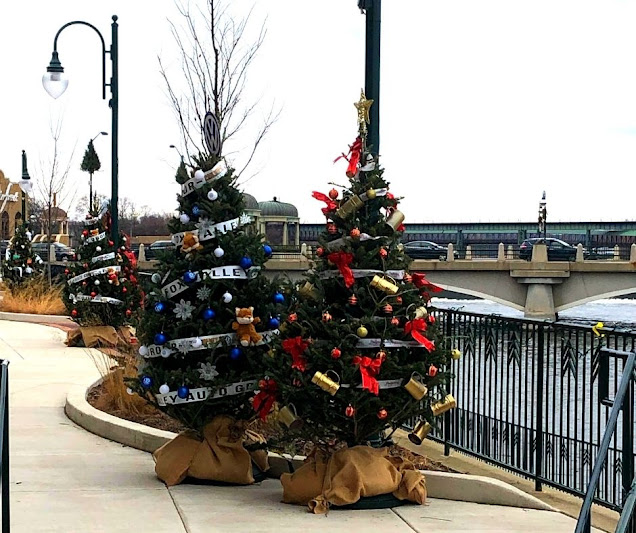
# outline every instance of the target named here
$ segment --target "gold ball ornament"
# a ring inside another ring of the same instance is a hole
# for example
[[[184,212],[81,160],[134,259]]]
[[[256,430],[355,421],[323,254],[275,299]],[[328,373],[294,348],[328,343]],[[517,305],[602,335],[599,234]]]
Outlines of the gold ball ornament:
[[[377,195],[375,190],[373,189],[369,189],[366,193],[366,195],[367,199],[371,200],[375,199]]]
[[[460,350],[458,349],[454,349],[451,351],[451,355],[452,359],[457,360],[458,360],[461,358],[462,354]]]
[[[364,326],[359,326],[361,327],[358,327],[356,332],[357,334],[360,338],[364,338],[367,337],[368,333],[368,329]]]

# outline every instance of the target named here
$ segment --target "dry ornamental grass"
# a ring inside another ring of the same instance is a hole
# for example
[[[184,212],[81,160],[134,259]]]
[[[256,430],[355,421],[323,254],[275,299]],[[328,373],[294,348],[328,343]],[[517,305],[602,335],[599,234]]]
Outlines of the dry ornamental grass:
[[[2,299],[0,302],[0,311],[8,312],[50,315],[63,315],[67,313],[62,298],[62,287],[58,285],[49,286],[46,280],[41,277],[37,277],[19,284],[7,285],[5,288]]]

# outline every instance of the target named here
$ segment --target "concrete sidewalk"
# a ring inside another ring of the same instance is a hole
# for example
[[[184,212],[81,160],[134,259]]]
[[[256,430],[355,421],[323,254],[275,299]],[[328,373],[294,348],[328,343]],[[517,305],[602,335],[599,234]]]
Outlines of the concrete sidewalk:
[[[183,485],[168,489],[155,478],[151,455],[106,440],[85,431],[66,419],[63,409],[67,391],[73,386],[100,377],[86,349],[66,347],[63,343],[66,334],[58,329],[34,324],[0,321],[0,358],[10,360],[11,479],[12,531],[16,533],[57,532],[61,533],[124,532],[155,533],[264,532],[321,531],[353,533],[380,530],[384,533],[486,531],[514,532],[519,531],[570,532],[574,530],[574,520],[560,513],[433,499],[424,506],[409,505],[391,510],[363,511],[333,511],[327,517],[310,515],[304,508],[281,504],[281,487],[275,479],[250,487],[230,487]]]

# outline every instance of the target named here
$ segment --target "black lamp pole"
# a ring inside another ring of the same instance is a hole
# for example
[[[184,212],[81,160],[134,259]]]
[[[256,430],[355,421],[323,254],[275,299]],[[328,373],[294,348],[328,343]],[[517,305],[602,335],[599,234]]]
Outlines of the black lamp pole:
[[[26,192],[23,187],[24,187],[24,180],[30,180],[30,176],[28,172],[27,165],[27,159],[26,152],[22,149],[22,181],[21,185],[22,193],[21,201],[22,200],[21,208],[22,218],[22,225],[27,224],[27,217],[26,208],[27,210],[26,201]],[[30,185],[30,181],[25,183]]]
[[[57,48],[57,40],[62,31],[69,26],[78,24],[90,27],[98,34],[102,44],[103,99],[106,99],[106,87],[110,87],[111,97],[109,105],[112,111],[112,148],[111,152],[112,160],[111,168],[112,172],[111,186],[112,194],[110,209],[112,222],[111,229],[111,238],[117,245],[119,240],[118,223],[118,30],[117,15],[112,15],[112,33],[110,50],[106,50],[105,41],[100,31],[93,25],[83,21],[72,21],[62,26],[55,35],[51,61],[43,78],[44,89],[54,98],[61,96],[69,83],[63,76],[64,70],[59,60]],[[106,82],[106,54],[110,54],[111,64],[111,74],[110,83]]]
[[[381,0],[358,0],[358,6],[366,16],[365,74],[365,98],[374,100],[374,104],[371,106],[369,115],[370,121],[368,137],[368,143],[373,155],[379,155],[380,137],[380,59],[381,11]]]

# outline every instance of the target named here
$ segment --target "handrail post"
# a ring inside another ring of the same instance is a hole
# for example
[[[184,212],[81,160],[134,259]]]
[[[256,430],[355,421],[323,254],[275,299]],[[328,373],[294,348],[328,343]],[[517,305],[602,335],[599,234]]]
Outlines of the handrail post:
[[[545,332],[543,324],[537,327],[537,386],[536,409],[536,435],[535,458],[535,491],[542,491],[542,484],[540,478],[543,472],[543,454],[544,450],[543,443],[544,436],[543,431],[543,415],[544,397],[543,388],[544,376],[545,340],[544,338]]]
[[[622,427],[623,431],[622,440],[622,476],[623,494],[622,503],[625,507],[625,502],[631,489],[634,477],[633,443],[634,403],[633,372],[630,377],[625,399],[622,406],[623,410]],[[631,518],[626,530],[630,533],[634,533],[635,530],[633,517]]]
[[[444,455],[449,457],[450,453],[450,449],[449,436],[450,431],[451,419],[450,421],[451,413],[449,409],[444,415]],[[453,312],[447,309],[446,314],[445,334],[447,339],[452,339],[453,323]],[[447,390],[450,388],[451,380],[450,381],[450,374],[447,378],[446,383]]]
[[[9,477],[9,400],[8,361],[2,361],[0,366],[1,376],[0,382],[2,387],[0,393],[2,396],[2,402],[0,402],[0,407],[2,407],[2,434],[1,477],[2,521],[2,533],[10,533],[10,495],[9,486],[10,482]]]

